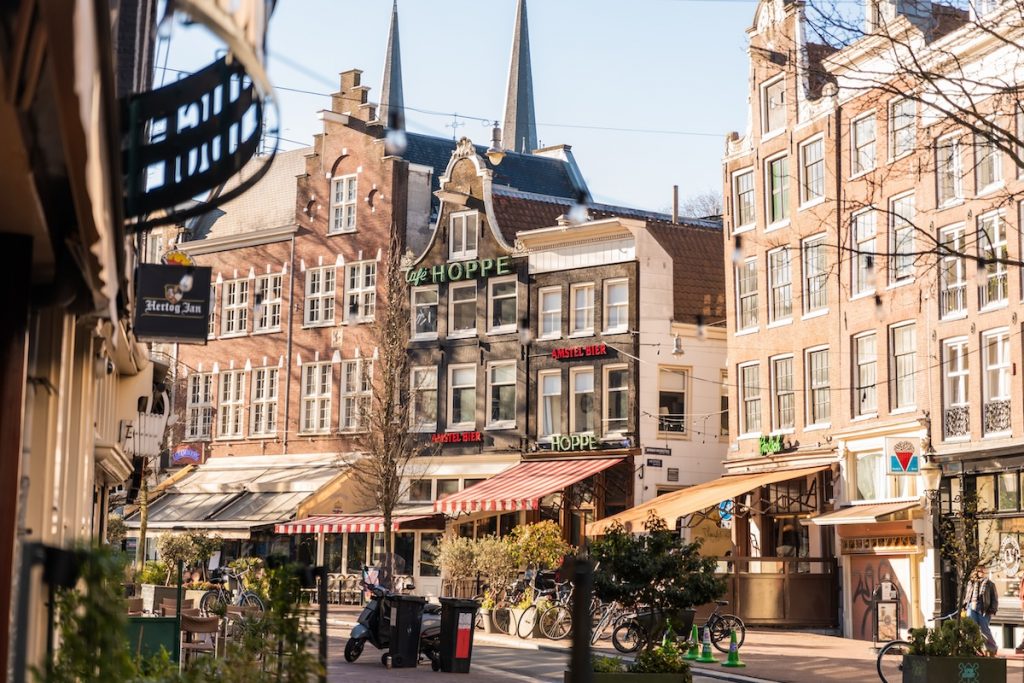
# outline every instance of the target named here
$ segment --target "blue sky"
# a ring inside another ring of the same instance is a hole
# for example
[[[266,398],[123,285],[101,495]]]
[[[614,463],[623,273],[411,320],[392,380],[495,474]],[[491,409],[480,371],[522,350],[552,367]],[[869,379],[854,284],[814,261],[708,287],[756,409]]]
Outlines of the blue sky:
[[[721,187],[721,158],[726,133],[746,127],[746,35],[756,4],[749,0],[530,0],[528,11],[539,139],[543,145],[569,143],[597,200],[661,211],[670,205],[672,184],[679,184],[682,197]],[[407,124],[412,131],[451,137],[453,118],[412,111],[416,109],[463,114],[456,132],[486,145],[491,131],[479,119],[502,119],[516,0],[398,0]],[[378,96],[392,0],[280,0],[271,21],[268,46],[273,84],[322,94],[336,91],[339,71],[360,67],[372,101]],[[315,113],[329,104],[325,96],[280,90],[282,150],[309,143],[318,126]],[[174,24],[168,41],[158,45],[157,65],[190,71],[212,61],[217,44],[200,29]],[[569,126],[610,127],[670,132],[645,133],[582,128]],[[166,80],[178,77],[168,70]]]

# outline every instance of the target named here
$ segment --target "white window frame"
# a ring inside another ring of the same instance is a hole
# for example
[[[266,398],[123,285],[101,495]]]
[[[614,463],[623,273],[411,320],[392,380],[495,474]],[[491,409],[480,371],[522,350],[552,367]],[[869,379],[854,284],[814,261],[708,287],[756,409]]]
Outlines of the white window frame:
[[[760,88],[761,138],[765,139],[779,134],[787,128],[787,96],[785,78],[785,73],[763,81]],[[782,84],[782,99],[780,104],[774,105],[768,98],[768,90]],[[781,106],[782,110],[782,119],[778,126],[770,127],[770,110],[775,109]]]
[[[911,321],[894,324],[889,326],[888,334],[889,358],[889,389],[890,411],[892,413],[912,410],[916,408],[917,336],[916,323]],[[905,332],[910,329],[912,341],[910,350],[902,353],[897,353],[897,335]],[[908,361],[910,368],[906,369]]]
[[[272,273],[257,276],[255,284],[256,297],[260,297],[260,305],[262,309],[259,316],[253,315],[255,332],[264,332],[281,331],[281,316],[283,281],[283,273]]]
[[[214,379],[214,373],[193,373],[188,377],[189,387],[186,404],[187,414],[186,438],[190,440],[202,440],[210,438],[215,411],[213,407],[214,391],[213,385]]]
[[[339,234],[356,232],[357,203],[357,175],[352,174],[338,177],[332,179],[331,186],[330,224],[328,234]]]
[[[856,250],[851,262],[852,272],[851,285],[853,297],[870,295],[875,292],[875,275],[877,267],[877,215],[873,207],[856,213],[851,216],[851,225],[852,239]]]
[[[476,336],[478,319],[477,310],[478,291],[476,281],[465,283],[453,283],[449,285],[448,292],[448,338],[454,338]],[[467,306],[472,303],[473,313],[473,326],[471,329],[459,330],[454,330],[456,306],[460,304]],[[474,293],[471,300],[467,298],[456,301],[455,296],[455,292],[467,292],[471,290]]]
[[[480,231],[480,216],[478,211],[459,211],[451,214],[449,218],[449,260],[466,260],[476,258],[478,254]],[[458,236],[461,243],[461,249],[456,249],[456,236]],[[472,235],[472,248],[468,245]]]
[[[304,277],[304,326],[309,327],[329,326],[334,324],[335,316],[336,278],[336,269],[334,265],[306,269]],[[315,309],[316,319],[312,314]]]
[[[916,207],[916,198],[914,193],[910,192],[893,197],[889,201],[889,236],[888,241],[890,257],[888,271],[890,286],[911,282],[915,279],[915,252],[916,237],[915,233]],[[897,204],[909,200],[910,217],[897,211]]]
[[[795,430],[796,422],[796,407],[795,375],[796,367],[793,353],[771,357],[769,361],[771,396],[771,425],[773,433],[791,433]],[[788,386],[782,386],[777,364],[789,362],[789,369]],[[792,419],[789,424],[783,424],[781,399],[787,396],[790,403],[789,410]]]
[[[688,422],[688,414],[692,394],[691,389],[691,367],[668,365],[660,365],[658,369],[658,429],[659,438],[681,437],[689,435]],[[672,413],[666,414],[661,413],[661,393],[681,393],[684,411],[680,416]],[[665,383],[666,375],[682,375],[682,391],[666,388]],[[665,414],[667,418],[662,418]]]
[[[221,337],[246,335],[247,330],[249,298],[249,279],[241,278],[224,282],[222,292],[222,322]]]
[[[569,395],[570,399],[569,412],[569,432],[575,434],[596,434],[597,428],[598,416],[601,414],[596,405],[592,406],[591,412],[594,425],[590,430],[584,431],[580,431],[576,430],[576,395],[590,393],[592,402],[596,402],[596,375],[594,366],[587,366],[585,367],[575,367],[570,369],[569,384]],[[591,378],[591,387],[590,391],[585,391],[577,392],[576,387],[576,377],[582,374],[590,374]]]
[[[570,285],[570,332],[569,337],[590,336],[594,335],[595,325],[595,309],[596,290],[595,283],[591,282],[585,283],[575,283]],[[576,296],[577,292],[589,290],[589,306],[584,308],[578,309],[576,305]],[[578,310],[583,311],[590,311],[584,314],[585,322],[589,319],[590,324],[578,329]]]
[[[488,334],[505,334],[517,332],[518,326],[518,280],[516,276],[492,278],[487,282],[487,326]],[[513,299],[515,310],[512,320],[501,325],[494,325],[495,301],[495,288],[503,284],[513,283],[513,290],[511,295],[505,294],[500,299]]]
[[[944,340],[942,345],[943,405],[943,411],[955,408],[969,408],[970,391],[969,384],[969,341],[967,337],[957,337],[950,339]],[[943,429],[943,440],[966,440],[970,438],[969,434],[950,437]]]
[[[729,398],[728,369],[720,370],[719,404],[720,408],[719,425],[719,436],[720,440],[724,440],[728,438],[729,434],[729,410],[730,412]]]
[[[333,385],[333,370],[332,363],[328,361],[306,363],[301,366],[301,411],[299,432],[303,434],[324,434],[330,432],[331,412],[331,404]]]
[[[889,137],[889,159],[892,161],[908,155],[913,152],[916,141],[916,104],[914,100],[904,97],[892,99],[888,104],[889,119],[888,123]],[[909,114],[903,113],[897,115],[897,107],[909,106]],[[902,125],[897,126],[897,116],[906,117],[907,121]]]
[[[359,358],[342,361],[341,366],[339,394],[340,400],[339,430],[345,432],[353,432],[364,431],[367,427],[363,422],[363,417],[370,409],[369,404],[372,400],[373,382],[373,360],[368,358]]]
[[[538,405],[537,425],[538,433],[538,441],[549,444],[552,436],[561,434],[565,415],[564,391],[562,377],[562,371],[558,369],[539,371],[537,375]],[[552,397],[557,397],[559,411],[557,415],[551,414],[551,424],[547,425],[547,400]],[[546,392],[545,381],[549,377],[557,380],[558,387],[557,392]]]
[[[828,310],[829,306],[828,293],[828,270],[827,255],[825,251],[826,233],[805,238],[801,243],[802,281],[803,315],[819,314]],[[819,256],[816,264],[814,256],[820,252]],[[817,297],[821,302],[814,302]]]
[[[277,411],[279,388],[279,369],[275,366],[253,368],[251,381],[250,435],[256,437],[268,437],[276,434],[277,420]]]
[[[939,294],[940,318],[962,317],[967,311],[966,248],[966,225],[960,223],[939,229],[940,252],[941,256],[939,267]]]
[[[936,207],[941,208],[958,204],[964,200],[963,183],[963,160],[961,145],[960,134],[956,133],[938,138],[935,145]]]
[[[790,181],[789,156],[786,152],[766,159],[764,163],[765,200],[766,222],[769,230],[778,228],[788,224],[790,217]],[[781,185],[777,188],[773,180],[773,164],[780,161],[785,163],[784,173],[780,175]],[[776,194],[779,198],[779,214],[774,210]]]
[[[757,330],[759,323],[759,298],[757,272],[757,257],[750,257],[736,267],[737,331]]]
[[[977,237],[979,257],[985,260],[984,271],[985,284],[979,286],[979,308],[983,310],[1007,305],[1009,296],[1009,282],[1007,260],[1008,256],[1007,227],[1004,214],[1001,209],[981,215],[977,219]],[[980,260],[976,267],[980,269],[982,265]],[[993,229],[989,230],[990,224]]]
[[[975,186],[977,195],[984,195],[1004,185],[1002,151],[995,141],[986,138],[979,133],[974,133]],[[986,167],[991,177],[985,183]]]
[[[630,298],[629,283],[627,278],[618,278],[603,281],[603,316],[604,334],[624,333],[629,331],[629,320]],[[625,303],[611,304],[609,293],[612,287],[624,286],[626,294]],[[616,317],[620,321],[613,327],[610,323],[613,305],[616,310]]]
[[[602,367],[602,413],[601,432],[605,436],[619,437],[629,430],[629,393],[630,383],[628,373],[628,364],[609,364]],[[625,423],[621,429],[612,429],[610,413],[612,403],[611,396],[610,373],[614,371],[627,371],[625,384],[621,388],[617,388],[613,391],[626,393],[626,414],[623,419]]]
[[[486,429],[490,430],[515,428],[518,414],[518,381],[517,362],[513,361],[492,361],[487,364],[487,398]],[[493,410],[495,398],[495,388],[512,386],[513,392],[513,405],[511,418],[495,420],[493,414]],[[500,368],[512,368],[512,380],[499,382],[495,381],[495,371]]]
[[[981,334],[982,384],[983,413],[988,403],[996,401],[1012,401],[1011,371],[1012,363],[1010,352],[1010,338],[1008,328],[999,328],[991,330],[987,330]],[[990,363],[989,348],[992,340],[997,340],[997,356],[994,363]],[[1008,429],[994,432],[985,432],[983,436],[1003,435],[1009,433]],[[997,373],[993,383],[992,372]],[[985,427],[983,419],[982,430]]]
[[[878,336],[875,330],[858,334],[852,337],[853,383],[853,391],[852,404],[854,418],[862,418],[878,415]],[[861,347],[870,341],[872,347],[870,351]],[[870,392],[870,403],[864,394]]]
[[[245,379],[243,370],[227,370],[219,373],[218,382],[219,399],[218,404],[218,439],[238,439],[243,437],[245,433],[244,415],[245,411]]]
[[[768,312],[769,324],[778,324],[791,321],[793,305],[792,298],[792,259],[791,250],[787,245],[779,248],[768,251],[767,255],[769,292],[768,301]]]
[[[756,197],[755,170],[753,166],[733,172],[732,177],[732,192],[734,225],[733,232],[737,233],[745,231],[754,227],[756,223]],[[741,189],[740,182],[749,177],[749,189]],[[748,208],[749,214],[748,220],[744,220],[744,207]]]
[[[415,366],[410,369],[410,388],[411,394],[410,417],[412,431],[431,433],[436,431],[437,425],[438,401],[438,366]],[[434,420],[422,420],[416,410],[421,400],[420,395],[433,392],[434,398],[433,404],[434,414]]]
[[[437,285],[413,287],[410,294],[411,300],[411,327],[410,332],[412,340],[430,340],[437,339],[439,335],[439,290]],[[418,331],[419,313],[421,308],[433,309],[433,331],[422,332]],[[432,295],[434,303],[421,303],[417,300],[423,295]]]
[[[375,316],[377,279],[377,262],[373,260],[367,260],[345,264],[345,300],[344,319],[346,323],[361,323],[373,321]]]
[[[758,362],[749,362],[738,365],[737,379],[738,399],[740,408],[738,417],[740,437],[758,436],[762,433],[761,390]],[[754,385],[748,386],[745,382],[749,370],[753,370]],[[752,418],[756,418],[756,425],[751,425]]]
[[[871,171],[876,167],[877,159],[877,130],[876,111],[871,111],[852,120],[850,126],[851,148],[851,177],[856,177]],[[861,125],[870,123],[870,139],[866,135],[861,139]]]
[[[806,429],[823,428],[831,425],[831,366],[828,346],[818,346],[804,350],[804,367],[805,411]],[[823,382],[821,376],[816,376],[812,364],[815,358],[823,358],[825,363],[825,376]],[[816,400],[822,393],[826,398],[827,416],[819,415]]]
[[[447,399],[447,422],[449,431],[466,431],[473,430],[476,425],[476,415],[478,411],[477,370],[477,364],[457,364],[448,366]],[[467,389],[470,385],[466,384],[454,385],[454,377],[457,370],[471,370],[473,377],[473,382],[472,386],[474,399],[473,404],[473,421],[453,422],[454,410],[453,412],[455,389]]]
[[[799,183],[800,205],[801,209],[809,207],[824,201],[826,181],[825,174],[825,147],[823,135],[818,135],[801,143],[798,148],[799,168]],[[807,155],[812,146],[820,146],[820,156],[815,160],[809,160]]]
[[[538,338],[543,340],[558,339],[562,338],[562,287],[558,286],[542,287],[538,293]],[[546,308],[546,297],[549,297],[553,294],[558,308]],[[549,330],[549,322],[554,323]]]
[[[212,282],[210,288],[209,311],[208,322],[207,339],[215,339],[217,329],[215,312],[217,311],[216,304],[217,299],[216,294],[216,285]]]

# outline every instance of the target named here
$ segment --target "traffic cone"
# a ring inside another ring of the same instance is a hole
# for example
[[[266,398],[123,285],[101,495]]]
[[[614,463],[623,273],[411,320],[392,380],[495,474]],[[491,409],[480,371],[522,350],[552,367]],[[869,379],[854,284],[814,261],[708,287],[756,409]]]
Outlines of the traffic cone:
[[[730,645],[727,660],[721,664],[724,667],[739,668],[744,667],[747,665],[739,659],[737,639],[735,629],[731,629]]]
[[[700,656],[695,661],[703,663],[715,663],[718,661],[714,656],[711,649],[711,645],[710,632],[709,628],[705,627],[702,645],[702,650]]]
[[[698,628],[695,624],[692,628],[692,634],[690,639],[689,648],[683,658],[686,660],[697,660],[700,654],[699,652],[700,648],[700,636],[698,630]]]

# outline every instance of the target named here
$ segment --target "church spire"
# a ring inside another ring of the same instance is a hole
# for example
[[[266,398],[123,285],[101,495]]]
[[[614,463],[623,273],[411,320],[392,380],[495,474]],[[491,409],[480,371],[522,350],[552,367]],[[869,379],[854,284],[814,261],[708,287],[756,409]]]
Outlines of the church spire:
[[[538,148],[537,130],[534,103],[527,19],[526,0],[518,0],[503,125],[502,144],[506,150],[529,153]]]
[[[404,104],[399,39],[397,0],[394,0],[385,59],[381,89],[379,111],[379,118],[390,128],[404,130]]]

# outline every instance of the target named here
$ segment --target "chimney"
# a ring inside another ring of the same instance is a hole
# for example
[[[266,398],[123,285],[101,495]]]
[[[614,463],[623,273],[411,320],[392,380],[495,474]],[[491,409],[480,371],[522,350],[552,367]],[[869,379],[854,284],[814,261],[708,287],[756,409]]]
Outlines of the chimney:
[[[679,185],[673,185],[672,215],[672,223],[674,224],[679,222]]]
[[[332,95],[332,110],[338,113],[345,114],[365,121],[369,120],[368,116],[373,116],[373,106],[367,108],[369,87],[361,84],[361,69],[351,69],[340,73],[340,91]]]

